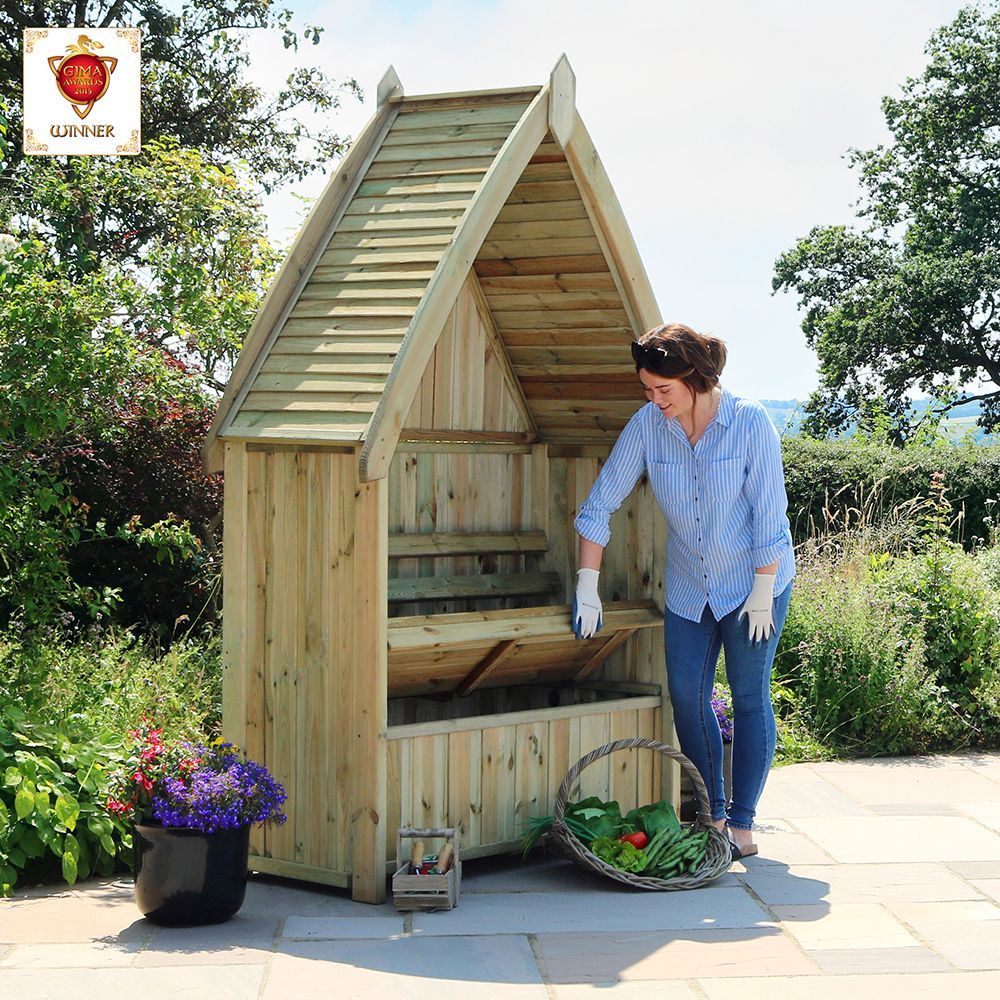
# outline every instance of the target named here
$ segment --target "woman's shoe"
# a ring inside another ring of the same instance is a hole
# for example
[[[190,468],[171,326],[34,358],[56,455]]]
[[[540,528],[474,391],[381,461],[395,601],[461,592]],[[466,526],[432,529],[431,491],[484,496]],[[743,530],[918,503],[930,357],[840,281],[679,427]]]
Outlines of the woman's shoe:
[[[758,855],[758,849],[757,844],[753,843],[741,849],[729,835],[729,829],[727,825],[726,831],[726,835],[729,842],[733,861],[738,861],[745,857]]]
[[[742,849],[738,847],[734,841],[729,841],[733,861],[737,861],[749,856],[758,855],[758,848],[756,844],[752,844]]]

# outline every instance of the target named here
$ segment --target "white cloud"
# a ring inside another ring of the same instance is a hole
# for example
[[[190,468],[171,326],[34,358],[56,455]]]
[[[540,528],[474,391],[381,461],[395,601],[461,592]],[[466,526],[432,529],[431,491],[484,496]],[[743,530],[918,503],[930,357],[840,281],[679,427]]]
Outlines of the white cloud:
[[[726,339],[730,361],[723,380],[737,395],[765,398],[805,397],[818,383],[815,355],[806,347],[792,297],[770,295],[773,259],[816,224],[850,223],[859,189],[844,157],[849,146],[867,148],[887,139],[879,101],[924,67],[926,41],[933,30],[951,20],[963,4],[944,0],[845,0],[837,5],[814,2],[720,2],[697,5],[675,2],[563,0],[498,0],[494,2],[381,2],[293,4],[298,22],[324,26],[321,44],[285,51],[278,36],[257,32],[247,40],[255,81],[273,91],[295,65],[319,65],[336,79],[353,75],[367,92],[364,107],[348,97],[335,122],[339,131],[355,135],[373,111],[376,83],[391,63],[409,94],[543,83],[561,52],[566,52],[577,76],[577,105],[603,159],[638,244],[665,319],[678,319]],[[284,190],[267,201],[273,237],[284,240],[301,218],[301,204]],[[317,196],[325,178],[317,175],[296,186],[299,195]]]

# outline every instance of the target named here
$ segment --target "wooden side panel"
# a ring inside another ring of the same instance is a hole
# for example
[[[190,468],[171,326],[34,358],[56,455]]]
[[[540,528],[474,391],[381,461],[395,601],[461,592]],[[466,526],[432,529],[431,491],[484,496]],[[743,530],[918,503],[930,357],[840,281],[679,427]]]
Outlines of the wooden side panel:
[[[234,510],[229,536],[240,527],[240,493],[243,495],[244,548],[230,538],[234,564],[239,568],[241,550],[245,566],[242,605],[237,585],[231,580],[224,624],[228,664],[242,664],[244,679],[227,676],[226,733],[244,732],[243,742],[252,758],[264,762],[286,787],[288,823],[254,832],[252,855],[296,871],[327,872],[335,885],[350,877],[355,898],[376,901],[383,898],[386,815],[386,632],[387,496],[384,482],[358,484],[356,454],[289,450],[231,453],[232,477],[227,486],[227,509]],[[413,784],[401,774],[402,760],[393,759],[393,780],[398,788]]]

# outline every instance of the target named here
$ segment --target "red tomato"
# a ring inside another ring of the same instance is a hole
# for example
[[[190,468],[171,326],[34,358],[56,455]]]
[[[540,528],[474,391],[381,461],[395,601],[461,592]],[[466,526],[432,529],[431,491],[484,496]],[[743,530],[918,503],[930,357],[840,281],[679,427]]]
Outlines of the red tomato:
[[[624,835],[618,839],[622,842],[626,842],[630,843],[636,848],[641,850],[647,846],[648,842],[648,837],[643,831],[638,831],[633,833]]]

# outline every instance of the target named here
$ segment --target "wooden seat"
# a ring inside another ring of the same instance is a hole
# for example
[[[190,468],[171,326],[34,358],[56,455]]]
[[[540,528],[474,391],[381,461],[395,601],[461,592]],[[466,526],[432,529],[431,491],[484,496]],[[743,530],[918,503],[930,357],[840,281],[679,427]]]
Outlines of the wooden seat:
[[[394,696],[449,692],[461,697],[477,689],[539,682],[584,681],[638,629],[662,627],[662,615],[653,601],[623,601],[604,604],[602,629],[589,639],[576,639],[571,626],[571,605],[390,618],[388,622],[388,694]]]

